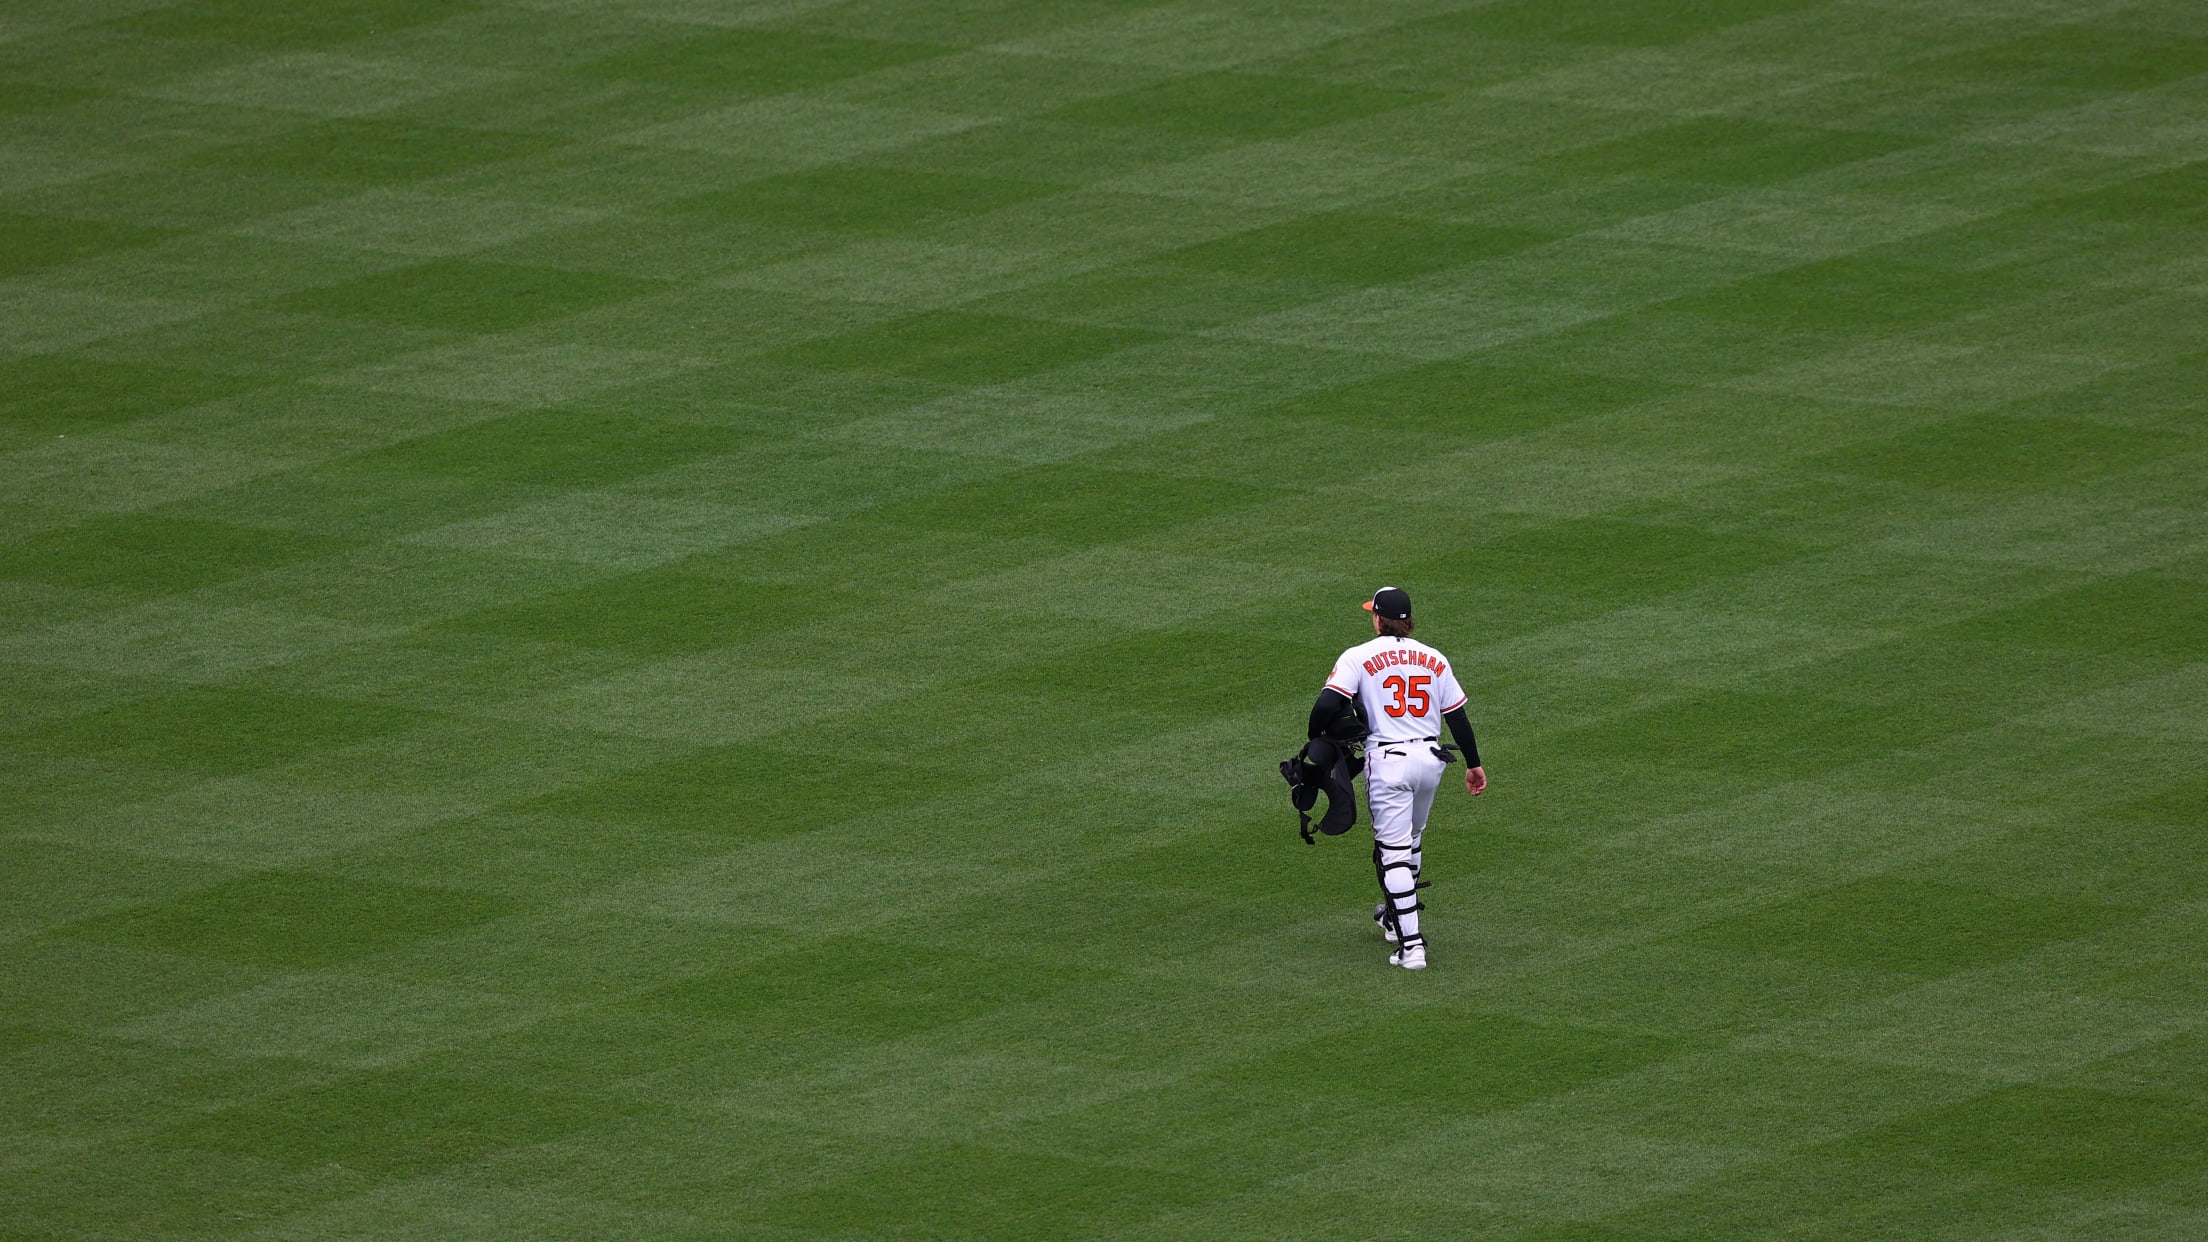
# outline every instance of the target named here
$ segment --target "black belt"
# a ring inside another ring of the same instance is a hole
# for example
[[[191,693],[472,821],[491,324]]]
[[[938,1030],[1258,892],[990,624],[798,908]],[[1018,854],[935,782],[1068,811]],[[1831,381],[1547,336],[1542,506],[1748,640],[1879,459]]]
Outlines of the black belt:
[[[1398,742],[1368,743],[1368,749],[1375,746],[1384,751],[1391,747],[1438,742],[1438,735]],[[1457,756],[1459,748],[1453,745],[1432,747],[1432,753],[1446,765],[1454,760]]]

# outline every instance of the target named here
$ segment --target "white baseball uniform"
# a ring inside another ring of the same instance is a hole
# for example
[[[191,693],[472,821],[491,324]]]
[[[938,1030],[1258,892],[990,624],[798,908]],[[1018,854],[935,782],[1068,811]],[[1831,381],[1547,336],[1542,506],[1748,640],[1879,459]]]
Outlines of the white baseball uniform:
[[[1467,699],[1446,659],[1437,651],[1408,637],[1381,636],[1343,651],[1328,678],[1327,688],[1360,702],[1369,732],[1365,743],[1367,800],[1375,835],[1375,865],[1386,902],[1376,914],[1407,946],[1424,944],[1418,925],[1422,837],[1446,761],[1437,751],[1443,714],[1463,706]]]

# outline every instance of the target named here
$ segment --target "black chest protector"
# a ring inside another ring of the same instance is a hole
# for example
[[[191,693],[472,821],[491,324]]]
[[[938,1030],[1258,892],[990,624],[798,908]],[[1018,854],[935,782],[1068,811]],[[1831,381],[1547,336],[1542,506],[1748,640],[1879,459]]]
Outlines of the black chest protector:
[[[1320,832],[1333,837],[1345,833],[1356,824],[1354,779],[1363,769],[1362,743],[1366,722],[1353,710],[1345,710],[1322,736],[1310,739],[1296,756],[1280,763],[1281,774],[1290,786],[1291,802],[1299,815],[1299,833],[1306,844],[1315,844],[1310,812],[1323,792],[1328,806],[1316,825]]]

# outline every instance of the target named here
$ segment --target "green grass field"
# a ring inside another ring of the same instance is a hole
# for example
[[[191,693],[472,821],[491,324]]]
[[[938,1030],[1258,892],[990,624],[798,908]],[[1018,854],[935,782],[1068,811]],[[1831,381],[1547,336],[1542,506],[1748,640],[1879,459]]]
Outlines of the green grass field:
[[[2208,12],[2180,0],[1065,0],[11,0],[0,4],[0,1238],[2200,1239],[2208,1229]],[[1457,661],[1494,784],[1476,803],[1446,784],[1428,840],[1430,971],[1391,971],[1373,925],[1369,839],[1301,846],[1276,772],[1335,653],[1368,633],[1357,603],[1384,582],[1413,592],[1424,637]]]

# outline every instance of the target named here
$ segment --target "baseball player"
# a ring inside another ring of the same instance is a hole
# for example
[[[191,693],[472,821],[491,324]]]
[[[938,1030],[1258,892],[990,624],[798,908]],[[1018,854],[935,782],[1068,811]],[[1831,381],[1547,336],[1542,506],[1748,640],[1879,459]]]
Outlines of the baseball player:
[[[1361,706],[1369,731],[1365,742],[1367,801],[1376,841],[1374,859],[1384,899],[1373,913],[1387,941],[1397,944],[1389,963],[1414,971],[1427,967],[1426,947],[1419,923],[1423,832],[1447,757],[1439,748],[1439,723],[1445,721],[1468,766],[1465,783],[1469,795],[1483,794],[1487,779],[1465,711],[1466,698],[1450,665],[1439,652],[1412,639],[1412,610],[1408,593],[1393,586],[1380,588],[1363,606],[1371,615],[1375,638],[1342,652],[1310,712],[1309,735],[1316,738],[1354,700]]]

